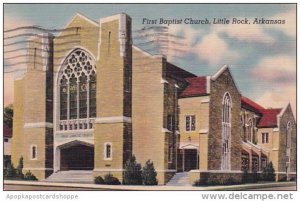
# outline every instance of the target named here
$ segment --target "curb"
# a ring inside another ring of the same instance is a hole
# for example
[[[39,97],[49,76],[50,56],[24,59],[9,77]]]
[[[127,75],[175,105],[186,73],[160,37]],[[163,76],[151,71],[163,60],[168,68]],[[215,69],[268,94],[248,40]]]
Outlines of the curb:
[[[121,190],[130,191],[128,190],[135,191],[230,191],[230,190],[234,191],[238,191],[250,189],[257,189],[262,188],[277,187],[296,186],[296,182],[279,182],[281,183],[275,182],[271,183],[253,184],[248,184],[228,186],[210,186],[206,187],[184,186],[167,186],[163,185],[153,186],[140,186],[118,185],[104,185],[90,184],[68,183],[59,183],[32,181],[22,181],[8,180],[4,180],[4,185],[17,185],[38,186],[61,187],[71,187],[78,188],[87,189],[102,189],[116,191],[123,191]]]

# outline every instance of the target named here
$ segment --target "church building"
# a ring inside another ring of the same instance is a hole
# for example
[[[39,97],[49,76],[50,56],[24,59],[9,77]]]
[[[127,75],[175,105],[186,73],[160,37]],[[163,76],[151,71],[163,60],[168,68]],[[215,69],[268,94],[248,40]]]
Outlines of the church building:
[[[210,76],[198,76],[170,63],[164,55],[152,55],[132,44],[132,22],[129,16],[124,13],[100,19],[96,22],[80,14],[76,14],[60,33],[55,36],[49,33],[44,33],[30,39],[27,52],[27,70],[14,80],[14,112],[13,137],[11,150],[13,165],[18,164],[19,158],[23,155],[25,172],[29,170],[41,181],[65,171],[88,171],[93,177],[110,173],[121,181],[123,180],[125,161],[134,154],[138,162],[143,166],[147,160],[153,161],[157,174],[158,184],[166,184],[177,172],[188,172],[191,184],[199,178],[219,175],[241,179],[244,170],[251,172],[261,172],[268,162],[272,161],[278,180],[286,176],[290,179],[296,177],[296,123],[289,103],[285,108],[275,109],[264,108],[241,94],[233,78],[228,65],[221,67],[219,71]]]

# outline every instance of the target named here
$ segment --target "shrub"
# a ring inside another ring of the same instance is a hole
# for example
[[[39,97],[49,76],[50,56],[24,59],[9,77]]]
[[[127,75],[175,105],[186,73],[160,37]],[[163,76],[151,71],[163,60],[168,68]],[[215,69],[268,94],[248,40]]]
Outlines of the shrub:
[[[17,176],[17,172],[12,163],[9,163],[7,167],[4,171],[4,178],[7,179],[11,179],[16,177]]]
[[[100,176],[98,176],[94,178],[94,183],[97,184],[105,184],[104,179]]]
[[[104,183],[108,185],[120,185],[121,184],[119,180],[115,177],[113,177],[113,175],[109,173],[110,174],[105,175],[104,178]]]
[[[24,176],[24,180],[30,180],[37,181],[38,179],[29,171],[27,171]]]
[[[157,185],[157,183],[158,183],[156,178],[157,174],[155,170],[153,162],[152,163],[149,159],[145,164],[145,166],[143,168],[142,172],[142,176],[143,184],[146,185]]]
[[[251,178],[253,179],[250,179],[251,183],[257,183],[260,179],[260,175],[256,172],[258,171],[254,170]]]
[[[23,157],[21,156],[19,160],[19,163],[17,167],[16,172],[17,175],[16,176],[22,179],[24,178],[24,175],[22,171],[23,169]]]
[[[232,177],[228,177],[230,178],[226,179],[224,183],[222,184],[227,185],[234,185],[242,183],[238,181],[234,178]]]
[[[269,162],[267,166],[263,169],[262,176],[262,180],[267,181],[275,181],[275,172],[272,162]]]
[[[249,177],[248,170],[244,170],[243,172],[242,179],[242,183],[248,183],[249,181]]]
[[[123,184],[128,185],[140,185],[143,183],[142,178],[142,176],[141,165],[136,162],[136,159],[134,155],[128,159],[125,164],[125,166],[124,179]]]
[[[285,176],[281,177],[278,181],[279,182],[286,182],[287,180],[287,176]]]

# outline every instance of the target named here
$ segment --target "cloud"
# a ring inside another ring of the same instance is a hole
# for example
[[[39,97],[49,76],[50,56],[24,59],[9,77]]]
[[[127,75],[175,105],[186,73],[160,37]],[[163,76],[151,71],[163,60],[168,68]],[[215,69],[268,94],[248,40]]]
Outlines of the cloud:
[[[261,60],[255,68],[254,68],[252,72],[253,74],[256,78],[272,84],[279,84],[284,85],[289,84],[291,83],[296,84],[296,58],[290,57],[292,56],[278,55],[280,56],[267,57]]]
[[[4,105],[7,105],[13,103],[13,92],[14,88],[13,87],[13,83],[14,79],[13,74],[5,74],[4,77]]]
[[[248,42],[268,43],[272,43],[275,42],[275,39],[267,33],[265,31],[263,26],[254,24],[231,24],[227,25],[216,25],[215,28],[218,33],[224,33],[230,37],[233,38],[237,39],[241,41]],[[252,22],[252,19],[249,19],[250,22]]]
[[[295,38],[296,36],[296,24],[297,26],[296,19],[296,6],[293,7],[293,8],[285,12],[279,13],[273,16],[272,19],[285,20],[285,24],[278,24],[268,25],[264,25],[264,27],[273,28],[283,32],[289,36]]]
[[[10,45],[8,46],[4,46],[4,52],[3,56],[4,60],[4,63],[8,65],[26,61],[26,57],[22,57],[14,58],[13,57],[26,54],[26,51],[19,51],[6,53],[9,51],[25,47],[21,45]],[[5,73],[4,76],[4,105],[7,105],[13,103],[14,77],[15,73]],[[4,18],[4,30],[8,30],[24,26],[29,26],[33,24],[29,21],[23,19],[23,18],[16,16],[5,15]],[[4,71],[12,71],[20,69],[24,69],[26,67],[24,63],[23,65],[5,66],[4,67]],[[24,33],[26,31],[22,30],[20,31],[19,31],[4,33],[4,38]],[[5,39],[4,41],[4,45],[7,44],[13,43],[20,40],[22,40],[18,38],[15,38],[11,39]],[[13,58],[13,59],[9,59],[9,58]]]
[[[24,26],[28,26],[32,25],[32,22],[24,19],[24,18],[16,16],[4,15],[4,30],[14,29],[15,28]]]
[[[234,63],[234,61],[238,59],[240,55],[239,56],[238,52],[230,49],[225,41],[215,32],[213,32],[213,33],[205,35],[202,41],[195,46],[195,53],[201,58],[207,62],[211,65],[221,65],[225,63],[223,62],[230,63]]]
[[[282,55],[278,55],[280,56],[267,57],[261,60],[253,70],[252,72],[254,76],[254,78],[260,81],[263,81],[264,85],[268,88],[258,97],[256,101],[266,107],[283,107],[290,102],[295,115],[296,107],[296,58],[290,56]]]
[[[285,107],[288,103],[290,103],[294,114],[296,114],[296,84],[292,85],[287,86],[278,88],[275,90],[267,91],[261,95],[261,96],[256,99],[256,102],[262,105],[267,108],[269,107],[276,108],[281,108]]]

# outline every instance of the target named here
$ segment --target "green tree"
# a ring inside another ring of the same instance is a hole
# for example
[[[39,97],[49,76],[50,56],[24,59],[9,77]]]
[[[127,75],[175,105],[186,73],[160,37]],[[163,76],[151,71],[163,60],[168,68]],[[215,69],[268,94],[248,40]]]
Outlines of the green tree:
[[[136,159],[134,155],[133,155],[126,161],[125,165],[124,180],[123,184],[128,185],[141,185],[142,183],[142,176],[141,165],[136,162]]]
[[[157,177],[156,179],[157,174],[155,170],[153,162],[152,163],[149,159],[145,164],[145,165],[142,170],[142,174],[143,184],[146,185],[157,185]]]
[[[11,104],[7,106],[4,109],[4,125],[10,128],[14,127],[13,126],[13,105]]]
[[[263,169],[262,176],[262,180],[267,181],[275,181],[275,172],[272,162],[269,162],[267,166]]]
[[[23,168],[23,156],[21,156],[19,160],[19,163],[17,167],[16,172],[18,177],[23,178],[24,176],[22,172]]]

